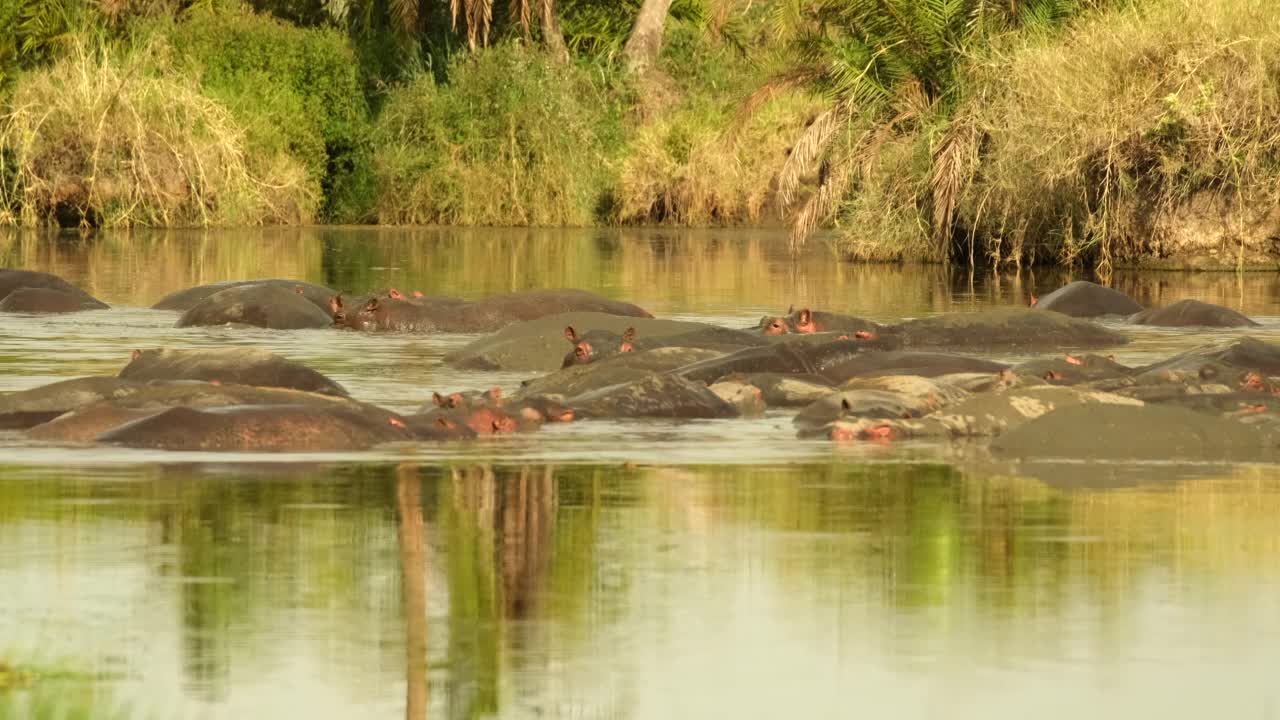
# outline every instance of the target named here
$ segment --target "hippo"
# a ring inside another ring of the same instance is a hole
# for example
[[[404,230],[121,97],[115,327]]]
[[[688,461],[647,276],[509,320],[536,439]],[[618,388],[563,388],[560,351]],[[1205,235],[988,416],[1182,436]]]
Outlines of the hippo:
[[[901,334],[904,348],[925,348],[1038,352],[1072,349],[1091,349],[1120,345],[1129,342],[1127,337],[1096,324],[1057,313],[1042,312],[1023,308],[999,308],[978,312],[948,314],[913,320],[892,327],[892,331]]]
[[[69,411],[104,400],[124,397],[138,392],[146,388],[146,383],[114,377],[86,377],[61,381],[0,396],[0,429],[26,429],[53,419]]]
[[[1280,376],[1280,347],[1251,337],[1245,337],[1229,341],[1197,347],[1162,361],[1136,369],[1132,384],[1206,382],[1240,384],[1246,381],[1249,373],[1255,373],[1264,377]]]
[[[479,404],[471,407],[439,408],[409,416],[409,420],[414,427],[423,427],[433,422],[438,418],[443,418],[454,424],[467,427],[474,433],[479,435],[508,434],[521,430],[534,429],[541,422],[531,422],[521,425],[522,418],[513,417],[501,406]]]
[[[359,306],[344,305],[340,297],[335,299],[336,307],[334,314],[336,323],[355,330],[427,333],[469,333],[492,332],[517,322],[533,320],[551,315],[575,312],[592,312],[623,317],[653,318],[648,312],[630,303],[615,301],[581,290],[569,289],[545,289],[506,294],[458,304],[427,304],[408,298],[371,298]]]
[[[598,359],[622,353],[629,353],[635,350],[634,340],[636,333],[634,326],[627,327],[620,336],[606,330],[594,330],[580,336],[571,324],[565,328],[564,335],[573,348],[565,355],[561,368],[591,363]]]
[[[1124,293],[1089,281],[1074,281],[1038,299],[1032,296],[1031,306],[1037,310],[1050,311],[1078,318],[1090,318],[1108,315],[1130,316],[1143,310],[1143,306]]]
[[[804,407],[835,392],[835,384],[825,378],[815,374],[798,373],[794,374],[763,372],[765,373],[732,373],[717,379],[713,383],[737,383],[759,388],[766,407]]]
[[[537,397],[547,395],[571,397],[608,386],[638,380],[651,375],[659,374],[697,362],[722,356],[718,352],[695,348],[669,347],[617,355],[598,362],[573,366],[539,377],[524,381],[519,392],[520,397]]]
[[[201,409],[235,406],[266,405],[314,406],[319,413],[335,407],[365,415],[373,424],[382,424],[400,416],[381,408],[349,399],[291,389],[193,381],[158,381],[147,383],[135,383],[132,391],[83,405],[27,432],[30,437],[41,440],[82,442],[94,439],[98,435],[133,419],[156,414],[173,407],[191,407]]]
[[[1136,370],[1116,362],[1113,357],[1093,354],[1067,354],[1049,358],[1039,358],[1014,366],[1013,371],[1023,384],[1037,384],[1041,382],[1054,385],[1074,385],[1123,379],[1132,376]]]
[[[302,451],[319,452],[363,450],[379,444],[415,439],[404,418],[390,416],[385,423],[377,423],[362,413],[338,406],[323,408],[306,405],[256,405],[201,409],[186,407],[175,407],[121,426],[100,435],[97,441],[129,447],[182,451],[298,452]]]
[[[722,380],[708,386],[708,390],[732,407],[740,417],[758,417],[763,415],[767,408],[763,393],[759,388],[744,382]]]
[[[405,421],[416,440],[446,440],[469,439],[475,438],[478,433],[465,423],[459,423],[454,419],[438,413],[425,413],[405,416]]]
[[[48,288],[20,288],[9,293],[0,303],[0,312],[29,313],[33,314],[40,313],[66,313],[95,310],[109,309],[109,306],[81,292],[71,292]]]
[[[503,404],[503,395],[500,387],[494,387],[484,391],[477,391],[455,392],[447,394],[433,392],[431,401],[418,410],[419,413],[426,413],[438,409],[465,409],[482,406],[498,406]]]
[[[911,375],[923,377],[936,377],[949,374],[970,373],[998,374],[1010,367],[1005,364],[974,357],[942,353],[899,351],[865,352],[845,358],[827,365],[819,374],[835,382],[846,382],[853,378],[889,375]]]
[[[811,334],[812,333],[837,332],[869,339],[885,332],[887,327],[862,318],[818,311],[803,308],[797,311],[789,311],[786,316],[762,318],[759,325],[760,333],[767,335],[777,335],[791,333]]]
[[[578,364],[584,364],[623,353],[669,347],[696,348],[714,350],[727,353],[746,347],[758,347],[769,343],[755,335],[738,330],[713,326],[709,326],[674,335],[638,338],[634,327],[628,327],[621,335],[605,330],[594,330],[580,336],[572,326],[566,326],[565,335],[573,347],[564,357],[562,369]]]
[[[1131,324],[1151,326],[1176,327],[1194,326],[1217,327],[1251,327],[1259,324],[1232,309],[1192,299],[1186,299],[1165,307],[1147,309],[1132,315],[1127,319]]]
[[[691,381],[674,374],[651,375],[635,381],[603,388],[571,398],[565,403],[583,418],[662,418],[685,419],[708,418],[730,418],[739,416],[737,410],[708,389],[705,384]]]
[[[773,344],[761,347],[747,348],[728,355],[692,364],[674,371],[688,379],[707,384],[727,375],[743,373],[815,374],[834,382],[840,382],[847,378],[837,371],[834,375],[828,371],[858,356],[884,354],[868,351],[876,348],[877,340],[858,340],[850,339],[814,343],[803,341]]]
[[[83,310],[107,309],[108,306],[74,285],[55,275],[41,272],[0,268],[0,311],[34,313],[73,312]]]
[[[319,285],[298,280],[272,278],[218,282],[194,287],[169,293],[154,304],[150,309],[185,312],[213,294],[232,288],[247,286],[266,286],[294,290],[301,288],[301,294],[310,302],[326,313],[329,311],[329,301],[336,294],[335,290]]]
[[[1005,433],[991,444],[991,451],[996,456],[1033,460],[1064,459],[1168,461],[1172,459],[1243,462],[1272,461],[1275,455],[1276,435],[1270,428],[1228,417],[1212,415],[1166,404],[1096,404],[1060,407]]]
[[[635,327],[638,338],[649,339],[667,337],[715,327],[702,323],[630,317],[597,313],[579,313],[575,312],[549,316],[530,321],[514,323],[486,337],[480,338],[460,349],[445,355],[444,362],[451,367],[473,370],[538,371],[554,371],[562,368],[565,354],[564,328],[571,325],[579,335],[604,329],[620,336],[629,327]]]
[[[214,350],[135,350],[130,363],[119,372],[119,378],[137,380],[196,380],[234,384],[287,388],[347,398],[348,392],[335,382],[316,371],[290,360],[266,351],[244,348],[230,348]]]
[[[333,323],[331,316],[305,297],[301,286],[291,289],[274,284],[256,283],[236,285],[211,294],[188,309],[177,320],[175,327],[214,326],[228,324],[239,324],[279,330],[319,328],[330,327]]]
[[[978,395],[919,418],[891,418],[843,417],[819,428],[802,426],[800,436],[820,436],[840,440],[896,440],[914,438],[990,437],[1000,435],[1059,408],[1086,404],[1090,408],[1119,405],[1142,406],[1141,401],[1119,395],[1070,387],[1040,386]]]

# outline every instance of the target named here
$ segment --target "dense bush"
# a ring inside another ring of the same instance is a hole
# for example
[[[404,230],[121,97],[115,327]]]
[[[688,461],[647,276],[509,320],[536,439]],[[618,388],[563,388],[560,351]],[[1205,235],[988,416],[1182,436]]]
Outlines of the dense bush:
[[[448,67],[448,84],[439,84],[428,74],[390,92],[374,133],[375,163],[379,189],[378,220],[391,223],[436,223],[478,225],[591,225],[603,193],[610,185],[619,113],[609,95],[585,72],[573,66],[555,65],[545,55],[516,43],[504,43],[483,52],[459,57]]]
[[[322,197],[321,217],[329,221],[362,221],[370,218],[374,201],[369,146],[370,119],[355,53],[347,37],[334,29],[304,29],[236,5],[214,5],[209,8],[194,8],[180,21],[161,29],[190,72],[198,75],[207,94],[223,102],[243,124],[255,151],[285,151],[305,165],[316,192]]]
[[[307,189],[306,170],[288,155],[252,147],[234,116],[218,102],[204,95],[193,78],[174,71],[158,47],[124,54],[78,40],[67,54],[49,67],[24,74],[14,88],[9,111],[0,125],[0,220],[31,225],[55,219],[62,223],[176,225],[299,222],[312,218],[316,197]]]

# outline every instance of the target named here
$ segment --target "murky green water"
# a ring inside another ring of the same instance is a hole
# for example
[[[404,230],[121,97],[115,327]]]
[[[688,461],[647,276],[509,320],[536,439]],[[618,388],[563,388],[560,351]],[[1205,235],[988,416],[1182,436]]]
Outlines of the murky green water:
[[[333,457],[229,457],[43,447],[0,433],[0,717],[60,717],[79,710],[102,716],[183,718],[1024,717],[1280,717],[1280,468],[1272,466],[1008,466],[990,462],[977,447],[921,444],[845,448],[795,439],[788,415],[754,421],[577,424],[532,435],[453,447],[413,447]],[[42,320],[0,315],[0,392],[86,374],[116,372],[134,347],[262,345],[334,375],[360,399],[410,409],[435,390],[515,384],[521,377],[451,371],[438,358],[469,338],[370,336],[333,331],[281,333],[172,328],[173,315],[143,309],[172,289],[228,278],[295,277],[353,290],[386,285],[471,296],[536,286],[577,286],[633,300],[659,315],[743,324],[795,302],[889,319],[1024,300],[1062,284],[1062,276],[970,277],[932,268],[863,267],[835,264],[821,249],[793,264],[770,233],[322,230],[50,237],[0,236],[0,265],[56,271],[118,307],[110,311]],[[1263,321],[1257,336],[1280,342],[1280,285],[1274,275],[1121,275],[1116,284],[1150,305],[1190,296],[1230,305]],[[1141,330],[1119,358],[1136,362],[1230,334]]]

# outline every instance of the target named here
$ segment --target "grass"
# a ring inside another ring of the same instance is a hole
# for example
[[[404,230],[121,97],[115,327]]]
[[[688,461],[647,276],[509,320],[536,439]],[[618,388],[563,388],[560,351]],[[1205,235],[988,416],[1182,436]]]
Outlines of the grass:
[[[256,152],[247,143],[244,131],[226,107],[205,95],[193,78],[173,71],[167,47],[155,43],[129,52],[81,37],[73,43],[65,56],[46,68],[26,73],[15,87],[5,115],[0,120],[0,223],[34,225],[56,221],[62,224],[185,226],[301,222],[313,218],[317,199],[307,188],[305,168],[288,155]]]
[[[394,224],[577,226],[594,224],[603,192],[609,185],[619,116],[614,99],[597,79],[578,66],[558,66],[541,53],[511,41],[479,53],[459,57],[448,69],[449,83],[439,84],[426,73],[391,91],[374,130],[374,170],[380,190],[377,211],[378,222]]]
[[[985,141],[980,170],[963,198],[962,215],[987,238],[988,249],[1006,257],[1038,258],[1070,263],[1082,260],[1103,266],[1171,255],[1215,254],[1228,267],[1267,253],[1280,224],[1273,211],[1280,197],[1280,5],[1268,0],[1160,0],[1128,9],[1089,17],[1059,38],[1024,38],[981,59],[974,71],[969,103]]]

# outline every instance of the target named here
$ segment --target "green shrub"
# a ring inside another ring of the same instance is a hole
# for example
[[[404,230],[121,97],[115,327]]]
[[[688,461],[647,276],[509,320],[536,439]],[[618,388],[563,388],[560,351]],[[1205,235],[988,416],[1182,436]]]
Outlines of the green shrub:
[[[448,69],[448,83],[440,86],[427,74],[391,91],[374,131],[375,163],[379,189],[378,218],[383,223],[489,225],[586,225],[592,223],[603,192],[612,185],[611,138],[617,137],[618,114],[607,94],[580,68],[554,64],[538,52],[516,43],[505,43],[456,58]]]
[[[322,198],[321,215],[329,221],[362,221],[370,218],[374,199],[368,139],[370,120],[354,50],[346,37],[334,29],[304,29],[236,5],[194,9],[179,22],[163,30],[187,67],[198,74],[207,93],[225,103],[245,126],[251,145],[258,150],[285,151],[305,165],[310,179]]]
[[[981,61],[974,74],[971,109],[985,140],[979,171],[961,206],[967,223],[979,226],[1002,256],[1033,253],[1066,261],[1086,259],[1103,265],[1154,256],[1226,251],[1226,255],[1264,252],[1277,225],[1266,217],[1280,202],[1280,5],[1270,0],[1157,0],[1134,8],[1093,16],[1057,38],[1029,37]],[[1228,230],[1197,231],[1212,225]]]
[[[314,215],[315,197],[308,189],[305,169],[288,155],[250,146],[240,125],[222,104],[204,95],[194,80],[175,72],[162,52],[136,51],[128,54],[90,45],[82,39],[74,43],[66,56],[46,68],[20,75],[0,128],[0,223],[38,224],[55,218],[64,224],[84,221],[101,225],[193,225],[307,221]]]

